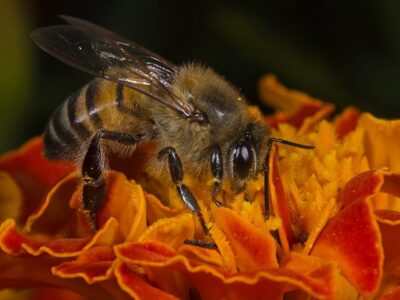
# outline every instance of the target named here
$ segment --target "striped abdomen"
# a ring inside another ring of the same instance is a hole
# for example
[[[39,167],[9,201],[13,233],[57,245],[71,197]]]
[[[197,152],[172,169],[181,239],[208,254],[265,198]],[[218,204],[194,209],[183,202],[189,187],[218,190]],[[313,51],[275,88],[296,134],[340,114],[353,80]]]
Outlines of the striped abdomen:
[[[104,129],[112,131],[125,132],[129,133],[138,123],[137,115],[141,112],[137,103],[128,103],[124,100],[128,95],[130,99],[133,92],[127,91],[122,85],[99,79],[95,79],[72,95],[57,108],[53,114],[48,124],[44,134],[45,150],[45,156],[50,159],[75,160],[79,158],[80,154],[84,153],[91,138],[97,131]]]

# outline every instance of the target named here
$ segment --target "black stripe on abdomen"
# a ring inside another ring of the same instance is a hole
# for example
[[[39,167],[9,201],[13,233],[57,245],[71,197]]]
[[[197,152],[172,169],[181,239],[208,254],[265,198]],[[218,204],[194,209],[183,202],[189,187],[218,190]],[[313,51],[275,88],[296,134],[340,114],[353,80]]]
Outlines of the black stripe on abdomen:
[[[56,109],[51,118],[48,124],[44,134],[45,156],[50,159],[65,159],[70,160],[74,159],[75,151],[77,143],[76,137],[73,132],[68,122],[66,114],[66,101]]]
[[[65,148],[64,144],[58,136],[54,129],[52,120],[50,120],[48,124],[44,133],[44,153],[46,158],[51,159],[58,159],[62,157],[63,156],[61,152],[62,148]]]
[[[76,144],[77,140],[73,130],[70,125],[68,120],[66,102],[63,103],[63,104],[58,107],[57,108],[53,114],[51,121],[53,127],[56,135],[57,135],[62,142],[64,144],[68,147],[72,146],[72,145]]]
[[[84,140],[90,137],[91,136],[91,132],[86,128],[84,124],[79,121],[77,113],[77,108],[79,96],[82,94],[82,90],[79,90],[68,98],[67,103],[68,117],[69,123],[76,135],[78,135],[80,139]]]
[[[86,108],[91,122],[96,129],[99,129],[103,127],[103,123],[98,113],[98,112],[95,101],[96,101],[96,96],[98,87],[97,86],[97,82],[98,81],[94,80],[89,83],[89,84],[86,90],[85,97]]]

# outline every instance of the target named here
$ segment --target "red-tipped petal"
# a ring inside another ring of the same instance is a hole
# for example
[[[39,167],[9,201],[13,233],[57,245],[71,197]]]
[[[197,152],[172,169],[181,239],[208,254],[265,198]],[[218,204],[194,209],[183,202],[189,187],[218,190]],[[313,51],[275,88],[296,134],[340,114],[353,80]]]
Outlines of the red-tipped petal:
[[[378,289],[381,282],[383,271],[383,253],[381,235],[373,213],[371,205],[364,199],[360,199],[350,204],[330,221],[321,233],[319,238],[316,242],[312,254],[324,258],[337,262],[346,278],[364,295],[371,295]]]

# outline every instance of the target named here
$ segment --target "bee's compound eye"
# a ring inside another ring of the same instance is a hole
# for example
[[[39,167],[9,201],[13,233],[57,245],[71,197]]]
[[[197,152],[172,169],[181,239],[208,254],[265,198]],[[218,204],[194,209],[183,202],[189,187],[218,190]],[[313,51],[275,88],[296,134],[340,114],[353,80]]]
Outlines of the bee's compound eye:
[[[236,144],[232,149],[230,157],[232,170],[234,176],[238,176],[241,179],[246,179],[253,175],[254,171],[255,153],[254,149],[252,145],[246,142],[242,142]]]

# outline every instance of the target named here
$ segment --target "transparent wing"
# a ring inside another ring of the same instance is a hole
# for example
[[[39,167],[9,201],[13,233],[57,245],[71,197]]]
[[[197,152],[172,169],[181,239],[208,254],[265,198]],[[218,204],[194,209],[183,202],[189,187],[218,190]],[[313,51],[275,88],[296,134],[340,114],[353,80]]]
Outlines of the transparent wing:
[[[117,82],[142,93],[160,102],[187,117],[191,116],[195,113],[192,104],[176,96],[171,90],[171,81],[178,70],[176,66],[156,54],[133,42],[108,30],[87,21],[71,17],[61,16],[70,25],[58,25],[40,28],[32,32],[32,38],[39,47],[63,62],[94,76]]]

